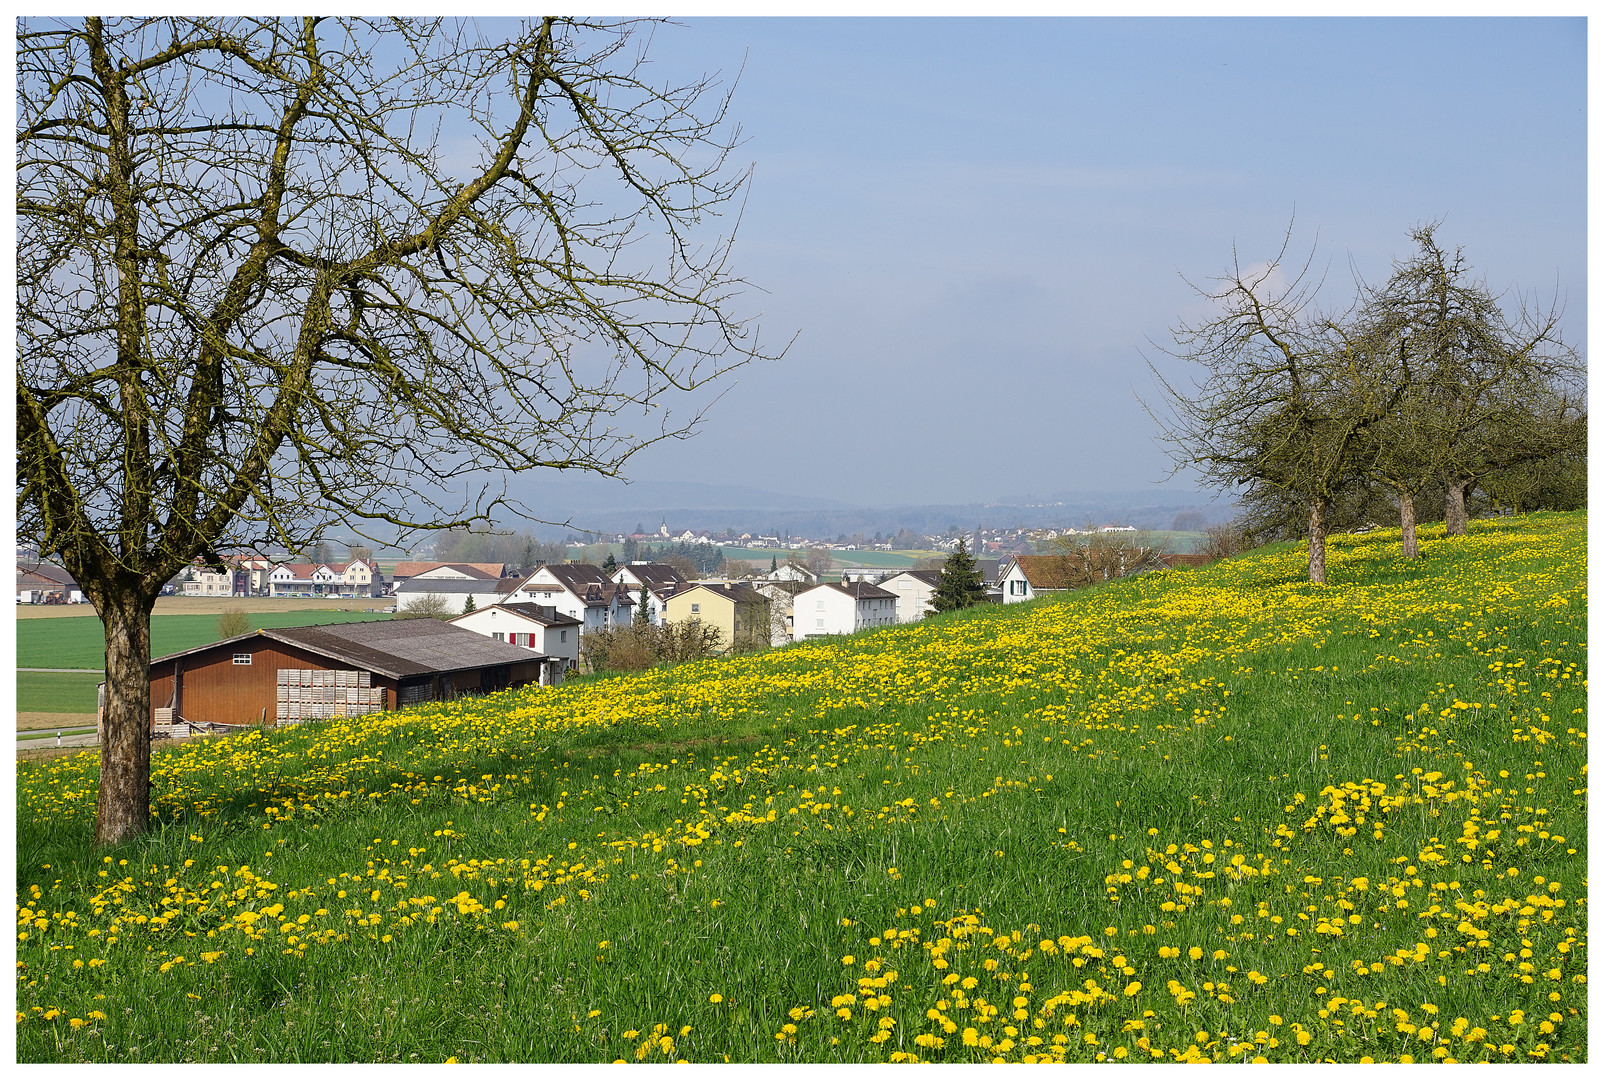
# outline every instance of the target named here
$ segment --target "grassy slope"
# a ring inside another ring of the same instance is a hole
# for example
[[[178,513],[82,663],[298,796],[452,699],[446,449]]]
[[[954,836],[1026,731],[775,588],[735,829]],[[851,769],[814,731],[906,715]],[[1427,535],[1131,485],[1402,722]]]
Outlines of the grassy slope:
[[[17,667],[51,667],[104,669],[104,632],[99,617],[88,615],[74,618],[18,620],[17,625]],[[160,656],[206,644],[219,639],[216,615],[153,615],[151,631],[153,656]],[[318,625],[388,618],[387,614],[357,612],[302,610],[256,613],[248,616],[252,629]]]
[[[1536,515],[1476,525],[1464,540],[1427,530],[1420,563],[1398,559],[1395,532],[1335,540],[1329,587],[1299,581],[1299,551],[1284,546],[1205,570],[1150,576],[1035,604],[958,613],[921,624],[726,661],[183,748],[160,756],[154,786],[160,830],[101,859],[89,846],[95,760],[89,755],[18,768],[18,880],[28,937],[18,944],[18,1059],[489,1060],[881,1060],[1098,1059],[1585,1059],[1585,516]]]

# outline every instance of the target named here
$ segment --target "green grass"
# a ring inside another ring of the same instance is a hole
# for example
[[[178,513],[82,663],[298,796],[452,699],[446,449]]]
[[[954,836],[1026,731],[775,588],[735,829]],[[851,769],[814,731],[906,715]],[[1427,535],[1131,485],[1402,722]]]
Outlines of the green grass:
[[[21,668],[79,668],[104,670],[104,629],[98,617],[92,616],[17,620],[17,666]],[[217,641],[218,615],[153,615],[151,628],[152,656],[157,657]],[[253,613],[248,615],[252,629],[321,625],[390,618],[388,614],[360,612],[303,610],[296,611]]]
[[[97,707],[97,687],[103,677],[97,674],[42,672],[17,672],[17,711],[24,712],[80,713],[95,714]]]
[[[759,655],[178,747],[157,757],[154,834],[103,853],[93,849],[94,755],[18,766],[18,1060],[694,1061],[1093,1060],[1586,1060],[1586,515],[1543,514],[1474,525],[1465,539],[1425,529],[1422,561],[1400,559],[1396,531],[1333,540],[1327,587],[1301,581],[1299,548],[1284,544],[1204,569],[1149,575],[1035,603],[987,607]]]

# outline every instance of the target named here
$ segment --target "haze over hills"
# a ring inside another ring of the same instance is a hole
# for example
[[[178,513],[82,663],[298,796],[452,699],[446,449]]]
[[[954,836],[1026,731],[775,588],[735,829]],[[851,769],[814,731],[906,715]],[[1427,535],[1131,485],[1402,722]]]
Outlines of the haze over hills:
[[[681,481],[638,481],[629,485],[593,480],[524,483],[512,494],[546,521],[572,524],[521,526],[508,522],[503,527],[528,527],[542,538],[559,539],[583,531],[602,533],[654,532],[665,522],[674,533],[687,529],[826,538],[857,533],[890,535],[903,528],[932,535],[953,527],[969,529],[979,524],[1001,527],[1061,527],[1094,524],[1128,524],[1144,529],[1169,529],[1178,513],[1196,510],[1207,524],[1227,520],[1235,513],[1230,503],[1193,490],[1061,491],[1046,495],[1012,495],[994,501],[894,506],[857,506],[846,502],[789,495],[748,486]]]

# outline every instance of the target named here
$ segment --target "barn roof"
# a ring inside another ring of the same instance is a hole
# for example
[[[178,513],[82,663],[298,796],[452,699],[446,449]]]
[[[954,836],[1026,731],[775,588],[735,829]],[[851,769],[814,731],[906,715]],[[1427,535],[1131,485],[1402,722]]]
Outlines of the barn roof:
[[[157,658],[153,664],[217,649],[229,648],[258,637],[281,642],[364,670],[397,679],[540,660],[543,656],[523,647],[510,645],[435,619],[407,619],[268,629]]]

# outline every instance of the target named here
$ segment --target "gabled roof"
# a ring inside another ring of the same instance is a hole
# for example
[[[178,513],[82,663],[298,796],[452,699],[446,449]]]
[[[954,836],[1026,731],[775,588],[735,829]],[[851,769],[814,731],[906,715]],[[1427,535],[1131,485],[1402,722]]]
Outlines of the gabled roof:
[[[600,567],[593,564],[575,563],[564,563],[560,564],[548,564],[539,569],[549,574],[570,591],[582,597],[585,593],[588,585],[611,584]]]
[[[1076,565],[1071,562],[1070,557],[1059,555],[1031,555],[1027,556],[1017,556],[1012,559],[1034,591],[1067,589],[1083,583],[1083,576]]]
[[[618,568],[617,574],[621,574],[627,571],[639,581],[649,586],[661,586],[685,581],[684,577],[670,565],[661,563],[632,562]]]
[[[472,569],[479,576],[499,579],[507,567],[502,563],[449,563],[441,561],[404,561],[397,563],[392,576],[398,578],[407,578],[441,567],[450,567],[458,569]]]
[[[76,587],[75,580],[62,568],[44,563],[23,564],[18,563],[18,573],[30,575],[60,585]]]
[[[844,593],[856,599],[897,599],[897,594],[881,587],[863,582],[838,583],[831,582],[820,584],[814,588],[830,588]]]
[[[880,584],[883,588],[886,583],[893,580],[897,577],[906,576],[915,578],[933,588],[938,585],[941,572],[937,570],[921,569],[912,569],[899,572],[881,580]]]
[[[541,655],[432,618],[348,623],[308,627],[265,629],[154,659],[152,665],[216,649],[228,649],[259,637],[281,642],[354,667],[396,679],[538,660]]]
[[[471,615],[477,615],[486,610],[499,609],[547,627],[583,626],[583,621],[556,611],[554,607],[527,602],[516,603],[498,603],[476,612],[459,616],[447,621],[454,623]]]
[[[695,583],[683,586],[673,595],[682,596],[699,589],[712,592],[736,603],[767,602],[768,598],[750,586],[742,583]]]

